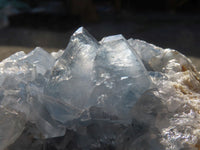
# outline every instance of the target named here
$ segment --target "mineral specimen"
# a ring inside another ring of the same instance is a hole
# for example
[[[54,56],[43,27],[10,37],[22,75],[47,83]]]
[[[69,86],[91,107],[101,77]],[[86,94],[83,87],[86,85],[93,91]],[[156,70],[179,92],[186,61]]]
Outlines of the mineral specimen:
[[[199,74],[189,59],[177,51],[170,49],[163,49],[143,41],[135,39],[126,40],[122,35],[109,36],[104,38],[98,42],[82,27],[73,34],[67,47],[64,51],[49,53],[38,47],[28,54],[21,52],[17,52],[1,62],[0,65],[0,150],[25,150],[29,149],[58,150],[106,150],[182,150],[187,149],[196,150],[200,149],[200,78]]]

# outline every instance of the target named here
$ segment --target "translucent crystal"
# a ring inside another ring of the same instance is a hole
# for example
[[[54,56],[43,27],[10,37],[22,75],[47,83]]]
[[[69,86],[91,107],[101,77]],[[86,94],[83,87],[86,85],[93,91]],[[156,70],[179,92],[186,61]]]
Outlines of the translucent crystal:
[[[64,51],[62,50],[57,51],[59,52],[53,52],[50,54],[54,57],[53,58],[57,60],[58,59],[63,55]]]
[[[46,70],[51,70],[55,62],[55,60],[49,53],[38,47],[32,51],[28,54],[27,55],[23,52],[18,52],[12,55],[0,63],[0,75],[1,73],[0,81],[0,85],[3,83],[4,79],[8,76],[19,76],[19,78],[24,78],[24,80],[31,80],[31,81],[35,79],[36,73],[40,73],[43,75],[48,71]]]
[[[49,53],[45,51],[41,48],[40,47],[36,47],[36,48],[20,60],[19,63],[22,63],[27,62],[33,64],[36,68],[37,72],[42,74],[43,75],[45,74],[47,70],[51,70],[55,62],[55,60]]]
[[[72,36],[69,44],[61,58],[57,61],[49,84],[47,88],[47,93],[52,95],[57,98],[60,99],[61,103],[68,105],[75,108],[72,111],[77,109],[77,113],[80,113],[80,110],[86,109],[94,105],[104,107],[105,111],[109,109],[110,113],[119,115],[119,111],[128,113],[128,111],[143,92],[150,87],[150,82],[147,71],[136,53],[131,48],[127,41],[122,36],[118,35],[111,37],[104,38],[99,44],[97,41],[82,28],[80,28]],[[56,109],[51,108],[51,111],[56,111]],[[123,86],[123,89],[119,88]],[[67,115],[70,112],[66,112]],[[59,116],[54,118],[60,118]]]
[[[100,42],[102,46],[100,51],[97,54],[95,61],[96,82],[96,86],[92,93],[91,100],[95,100],[97,105],[104,108],[112,114],[122,117],[127,117],[129,110],[141,95],[145,91],[150,87],[150,82],[147,71],[144,66],[140,59],[137,55],[131,48],[125,38],[121,35],[112,36],[103,38]]]
[[[1,106],[0,107],[0,149],[3,150],[8,146],[13,143],[15,142],[15,141],[20,135],[23,131],[25,127],[25,122],[23,118],[23,115],[11,110],[5,108]]]
[[[104,38],[98,42],[82,27],[73,34],[67,47],[64,51],[49,53],[40,48],[35,49],[26,55],[24,52],[17,52],[1,62],[0,63],[0,150],[8,149],[13,150],[42,149],[46,150],[53,149],[57,150],[76,149],[89,149],[93,150],[100,149],[132,150],[136,149],[161,150],[182,150],[184,149],[195,150],[200,148],[200,112],[200,76],[195,67],[187,57],[175,50],[169,49],[163,49],[143,41],[131,39],[127,40],[121,35],[109,36]]]
[[[72,36],[68,45],[65,51],[59,60],[58,59],[52,73],[51,79],[47,87],[46,91],[47,95],[51,95],[60,101],[64,105],[69,108],[68,110],[62,109],[62,116],[69,116],[60,120],[60,116],[57,112],[60,107],[54,106],[52,105],[50,110],[54,116],[54,118],[59,120],[59,121],[64,122],[70,119],[76,118],[79,113],[87,106],[89,106],[88,100],[93,88],[94,68],[94,62],[96,54],[98,50],[99,45],[97,41],[83,28],[79,28]]]
[[[52,137],[64,135],[66,129],[59,125],[54,121],[46,110],[44,103],[40,97],[44,97],[42,93],[43,93],[43,89],[46,84],[46,77],[42,77],[47,71],[51,69],[55,61],[53,57],[45,51],[39,48],[37,48],[31,52],[27,56],[24,52],[19,52],[2,61],[0,65],[1,71],[2,76],[0,78],[2,82],[1,85],[0,96],[1,94],[0,104],[7,108],[12,109],[18,112],[25,114],[24,120],[34,123],[40,131],[43,137]],[[36,136],[38,135],[33,135]]]
[[[151,66],[151,60],[158,55],[160,55],[163,51],[163,49],[152,44],[150,44],[146,42],[141,40],[133,39],[132,38],[128,40],[128,41],[131,46],[136,52],[139,56],[143,62],[145,66],[148,70],[151,69],[152,69]]]
[[[34,80],[35,78],[36,71],[34,66],[32,64],[24,62],[25,63],[18,62],[26,56],[24,52],[17,52],[1,62],[0,65],[0,85],[2,85],[4,81],[7,77],[14,77],[29,81]]]

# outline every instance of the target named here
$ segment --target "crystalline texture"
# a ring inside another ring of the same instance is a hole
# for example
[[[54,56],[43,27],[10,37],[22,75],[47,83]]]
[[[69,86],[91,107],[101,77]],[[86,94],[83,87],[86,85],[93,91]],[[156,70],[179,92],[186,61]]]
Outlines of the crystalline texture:
[[[163,51],[163,49],[152,44],[150,44],[146,42],[141,40],[133,39],[132,38],[128,40],[128,41],[131,46],[136,52],[139,56],[143,62],[146,68],[148,69],[152,69],[151,66],[151,60],[158,55],[160,55]]]
[[[93,92],[91,99],[94,100],[95,98],[97,106],[105,107],[106,111],[108,111],[112,114],[119,116],[127,117],[129,110],[133,105],[140,95],[150,87],[150,83],[149,79],[148,74],[143,64],[135,52],[133,51],[128,43],[123,36],[119,35],[115,35],[117,36],[112,36],[104,38],[100,41],[102,48],[97,54],[95,62],[96,82],[96,86]]]
[[[43,92],[43,88],[45,85],[45,77],[41,77],[40,73],[41,74],[45,74],[49,70],[50,70],[56,60],[49,54],[45,51],[40,48],[36,48],[35,50],[26,55],[25,53],[19,52],[2,61],[0,65],[2,74],[1,79],[2,82],[0,90],[1,99],[0,100],[0,104],[6,108],[13,109],[18,112],[26,114],[24,120],[27,120],[35,124],[38,129],[41,133],[43,137],[53,137],[64,134],[65,130],[63,127],[58,127],[57,123],[53,120],[46,110],[45,106],[44,106],[43,102],[40,97],[45,97],[39,95]]]
[[[37,48],[33,50],[33,51],[26,55],[25,54],[24,52],[18,52],[12,55],[8,58],[4,60],[0,63],[0,75],[1,73],[0,85],[3,83],[4,79],[8,76],[19,76],[21,79],[24,78],[24,80],[34,80],[37,72],[43,75],[48,71],[46,70],[51,70],[55,62],[55,59],[48,53],[42,49],[38,47]]]
[[[53,52],[50,54],[54,57],[53,58],[57,60],[58,59],[63,55],[64,51],[62,50],[57,51],[59,52]]]
[[[19,137],[23,130],[25,126],[25,121],[23,119],[23,115],[18,113],[14,111],[12,111],[3,107],[0,107],[0,149],[2,150],[6,148],[9,145],[15,142],[15,140]]]
[[[141,61],[135,52],[131,48],[127,41],[120,35],[106,38],[101,41],[100,44],[90,35],[82,28],[78,29],[71,38],[70,42],[61,58],[56,62],[56,65],[53,71],[53,75],[48,88],[52,88],[52,90],[48,91],[51,95],[53,92],[55,97],[63,101],[75,108],[80,109],[88,108],[94,105],[102,107],[108,111],[109,110],[111,114],[116,114],[116,112],[118,116],[120,111],[128,113],[128,111],[139,97],[142,93],[150,87],[150,83],[147,72]],[[50,108],[52,111],[57,109]],[[61,118],[58,116],[54,118]]]
[[[107,149],[126,150],[140,150],[144,149],[153,150],[182,150],[184,149],[195,150],[200,148],[200,115],[199,111],[200,107],[200,76],[190,60],[182,54],[175,50],[169,49],[163,49],[143,41],[132,39],[126,40],[122,35],[118,35],[106,37],[98,42],[82,27],[73,34],[65,51],[59,51],[50,54],[38,47],[26,55],[24,52],[17,52],[1,62],[0,63],[0,150],[8,149],[13,150],[41,149],[48,150],[52,149],[57,150],[76,149],[87,150]]]
[[[47,70],[51,70],[55,62],[55,60],[49,53],[45,51],[41,48],[40,47],[36,47],[36,48],[20,60],[19,63],[22,63],[27,62],[32,64],[36,67],[37,73],[39,73],[43,75],[45,74]]]
[[[93,70],[95,56],[99,46],[98,42],[83,28],[80,28],[73,34],[67,47],[64,53],[58,61],[57,61],[52,73],[51,79],[47,87],[47,95],[51,95],[59,100],[64,105],[71,107],[68,111],[64,110],[61,112],[65,114],[63,114],[61,115],[55,112],[60,108],[51,108],[50,111],[55,114],[54,118],[58,119],[59,121],[64,122],[69,119],[73,119],[82,109],[89,105],[88,100],[93,88],[93,84],[92,81],[94,77],[94,68]],[[66,117],[61,119],[63,120],[59,119],[63,115]]]

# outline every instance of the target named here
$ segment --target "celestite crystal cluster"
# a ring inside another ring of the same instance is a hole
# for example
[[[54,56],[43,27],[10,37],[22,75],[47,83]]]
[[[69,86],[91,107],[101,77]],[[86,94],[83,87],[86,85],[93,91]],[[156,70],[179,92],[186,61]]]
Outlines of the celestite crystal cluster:
[[[200,149],[200,78],[199,74],[189,59],[177,51],[170,49],[163,49],[140,40],[131,39],[127,40],[121,35],[109,36],[104,38],[99,42],[94,39],[85,29],[81,27],[73,34],[67,47],[64,51],[61,50],[50,54],[41,48],[37,48],[27,54],[23,52],[17,52],[1,62],[0,63],[0,150],[93,150],[196,150]]]

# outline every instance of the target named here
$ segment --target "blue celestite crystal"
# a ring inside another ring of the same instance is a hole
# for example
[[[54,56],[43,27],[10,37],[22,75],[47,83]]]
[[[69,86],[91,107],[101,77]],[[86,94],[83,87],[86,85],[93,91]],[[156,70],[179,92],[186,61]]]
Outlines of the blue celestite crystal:
[[[131,47],[126,40],[122,35],[117,35],[115,36],[111,36],[103,38],[100,42],[102,48],[98,52],[95,61],[95,70],[96,76],[95,82],[96,86],[94,88],[92,95],[90,99],[94,101],[93,104],[102,107],[111,114],[116,115],[123,118],[128,117],[128,113],[141,94],[147,90],[150,86],[150,82],[147,71],[144,66],[137,54],[133,51]]]
[[[133,39],[126,40],[122,35],[117,35],[105,37],[99,42],[82,27],[71,36],[67,49],[56,52],[49,53],[38,47],[29,53],[18,52],[0,62],[0,150],[24,150],[31,149],[58,150],[75,149],[84,150],[88,149],[93,150],[99,149],[134,150],[146,149],[151,150],[169,150],[198,149],[200,144],[200,123],[200,115],[199,111],[200,105],[200,75],[189,59],[182,54],[175,50],[169,49],[163,49],[144,41]]]

